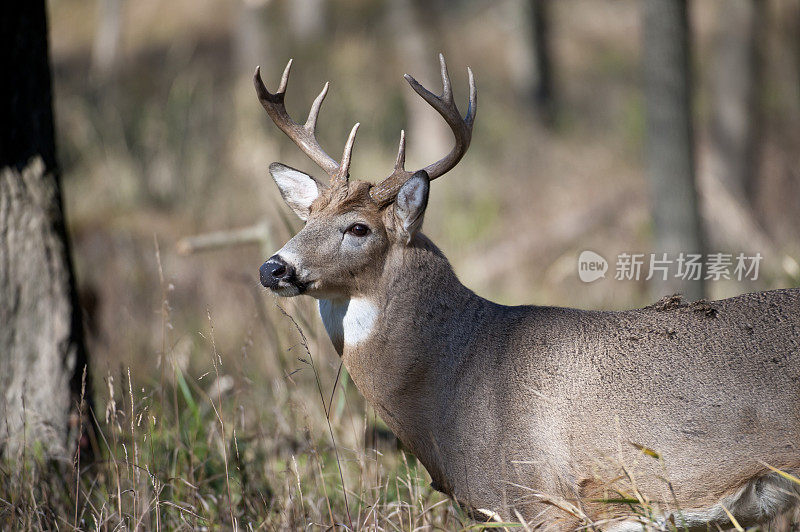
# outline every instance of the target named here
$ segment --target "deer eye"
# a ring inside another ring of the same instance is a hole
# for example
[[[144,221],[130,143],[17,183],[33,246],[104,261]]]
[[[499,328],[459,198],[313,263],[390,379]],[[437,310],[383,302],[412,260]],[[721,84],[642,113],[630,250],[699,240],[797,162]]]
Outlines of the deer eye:
[[[355,223],[348,228],[346,232],[347,232],[357,237],[363,237],[367,235],[370,231],[369,227],[364,224],[360,223]]]

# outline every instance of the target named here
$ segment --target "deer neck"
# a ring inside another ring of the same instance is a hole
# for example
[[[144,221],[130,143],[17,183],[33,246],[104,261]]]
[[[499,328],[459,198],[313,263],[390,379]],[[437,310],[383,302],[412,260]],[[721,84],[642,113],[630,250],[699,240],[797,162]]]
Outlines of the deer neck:
[[[319,300],[320,313],[328,333],[357,387],[395,433],[423,462],[433,476],[438,469],[435,456],[425,456],[432,450],[431,439],[441,412],[434,411],[442,402],[435,400],[444,383],[457,369],[454,359],[461,363],[465,360],[454,346],[464,344],[456,338],[473,329],[489,302],[480,298],[460,283],[447,260],[439,249],[424,236],[418,234],[411,246],[393,249],[376,288],[358,296],[337,300]]]

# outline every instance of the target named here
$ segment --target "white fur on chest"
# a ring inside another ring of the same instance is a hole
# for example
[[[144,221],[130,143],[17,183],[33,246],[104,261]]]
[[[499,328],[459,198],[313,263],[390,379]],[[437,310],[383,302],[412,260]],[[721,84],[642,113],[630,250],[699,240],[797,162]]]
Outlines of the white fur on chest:
[[[319,311],[324,325],[334,345],[340,342],[346,345],[354,346],[368,339],[372,333],[378,317],[378,309],[371,301],[361,298],[353,298],[342,300],[333,301],[323,299],[319,300]]]

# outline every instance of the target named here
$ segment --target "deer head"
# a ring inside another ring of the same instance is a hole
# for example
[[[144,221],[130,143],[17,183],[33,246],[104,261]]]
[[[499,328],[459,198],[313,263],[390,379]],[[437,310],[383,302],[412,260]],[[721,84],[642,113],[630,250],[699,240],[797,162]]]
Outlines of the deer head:
[[[405,169],[405,135],[402,131],[397,158],[392,173],[377,184],[349,179],[349,169],[358,123],[351,130],[340,162],[336,162],[321,147],[315,136],[315,128],[320,109],[329,87],[327,82],[313,103],[306,122],[300,125],[290,118],[283,103],[292,62],[287,63],[277,93],[270,93],[264,85],[257,67],[253,80],[259,100],[274,123],[295,142],[300,149],[329,175],[330,181],[326,184],[299,170],[277,163],[270,165],[270,172],[287,204],[305,223],[303,229],[260,267],[260,280],[264,286],[281,296],[309,295],[322,299],[345,298],[369,289],[384,269],[387,255],[393,247],[413,246],[422,223],[428,197],[429,182],[451,170],[463,157],[470,143],[477,103],[476,89],[472,72],[468,69],[470,93],[467,115],[463,119],[455,103],[444,58],[439,54],[443,91],[441,96],[434,95],[409,75],[404,76],[412,88],[444,118],[455,136],[455,146],[446,156],[422,169],[411,171]]]

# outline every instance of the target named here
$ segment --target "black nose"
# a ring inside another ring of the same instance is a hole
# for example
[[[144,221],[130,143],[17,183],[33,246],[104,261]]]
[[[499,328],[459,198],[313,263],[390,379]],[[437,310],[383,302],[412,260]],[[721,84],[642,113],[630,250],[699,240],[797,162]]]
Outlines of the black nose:
[[[275,255],[266,261],[259,269],[261,284],[265,287],[274,289],[278,287],[279,281],[284,280],[290,280],[294,275],[295,271],[293,267],[285,262],[280,256]]]

